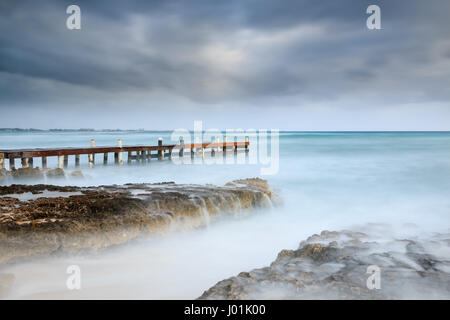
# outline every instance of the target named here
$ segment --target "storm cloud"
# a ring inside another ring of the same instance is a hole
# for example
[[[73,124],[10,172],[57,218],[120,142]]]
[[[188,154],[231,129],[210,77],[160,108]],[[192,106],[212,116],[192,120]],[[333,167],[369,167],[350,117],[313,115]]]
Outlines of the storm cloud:
[[[58,119],[62,127],[79,127],[95,123],[101,127],[140,127],[160,129],[173,127],[170,122],[160,123],[154,127],[129,114],[144,114],[163,121],[174,114],[204,117],[216,126],[222,126],[215,120],[226,112],[233,112],[239,118],[254,118],[250,126],[270,125],[284,129],[420,129],[435,130],[450,129],[450,39],[449,2],[444,0],[422,1],[287,1],[236,1],[74,1],[0,1],[0,106],[2,127],[17,126],[52,127],[48,119]],[[82,14],[82,30],[66,29],[66,7],[71,4],[79,4]],[[371,3],[381,6],[382,30],[366,29],[366,9]],[[96,116],[109,111],[102,123],[84,121],[87,109]],[[344,120],[340,126],[337,115],[353,116],[359,124],[353,128]],[[36,117],[24,121],[23,112],[36,113]],[[308,119],[308,123],[293,121],[291,115]],[[385,120],[372,127],[371,121],[377,122],[377,115]],[[386,114],[389,127],[378,126],[386,122]],[[182,121],[176,120],[174,125],[183,125]],[[423,119],[427,126],[418,125]]]

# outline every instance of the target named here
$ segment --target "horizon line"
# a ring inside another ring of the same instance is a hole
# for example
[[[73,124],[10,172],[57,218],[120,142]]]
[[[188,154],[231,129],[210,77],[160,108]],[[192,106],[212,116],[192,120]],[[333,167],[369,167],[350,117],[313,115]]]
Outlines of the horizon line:
[[[79,129],[71,128],[51,128],[47,129],[33,128],[17,128],[19,127],[11,128],[4,127],[0,128],[0,132],[11,131],[15,131],[19,132],[23,131],[30,132],[54,132],[67,131],[90,132],[158,132],[169,132],[177,129],[146,129],[142,128],[136,129],[123,129],[117,128],[113,129],[109,128],[98,129],[92,128],[77,128]],[[285,132],[292,133],[346,133],[344,132],[353,133],[359,133],[357,132],[366,133],[403,133],[415,133],[413,132],[421,133],[419,132],[428,133],[426,132],[435,133],[439,132],[444,133],[449,133],[450,130],[286,130],[276,129],[281,133]],[[257,129],[260,130],[276,130],[274,129]],[[218,129],[221,131],[225,131],[228,129]],[[189,129],[189,131],[195,131],[190,129]],[[202,130],[203,133],[206,130]]]

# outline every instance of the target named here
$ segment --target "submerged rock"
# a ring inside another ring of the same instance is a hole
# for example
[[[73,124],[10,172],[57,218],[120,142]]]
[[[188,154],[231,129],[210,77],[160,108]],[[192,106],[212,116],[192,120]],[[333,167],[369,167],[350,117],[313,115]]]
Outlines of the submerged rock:
[[[26,179],[33,179],[47,177],[51,178],[54,177],[65,177],[65,173],[63,169],[59,168],[53,169],[42,169],[38,167],[28,167],[26,168],[21,168],[10,170],[11,171],[4,169],[0,169],[0,181],[8,177],[12,177],[12,178],[17,180]],[[82,171],[74,171],[71,175],[82,177]]]
[[[1,168],[0,171],[0,181],[6,178],[6,177],[8,173],[6,169]]]
[[[63,169],[59,168],[54,168],[56,169],[50,169],[46,171],[46,176],[49,177],[64,177],[65,175],[65,173]]]
[[[173,183],[159,184],[129,184],[122,186],[78,187],[67,187],[47,185],[38,185],[30,186],[24,185],[0,186],[0,263],[30,257],[60,252],[76,252],[83,249],[96,249],[125,242],[144,234],[162,233],[181,229],[202,227],[215,220],[225,216],[245,214],[254,207],[265,207],[271,205],[272,193],[266,181],[259,179],[247,179],[236,185],[227,185],[222,187],[210,185],[178,185]],[[45,197],[51,192],[52,196]]]
[[[403,239],[372,237],[364,233],[348,231],[334,232],[324,231],[319,235],[314,235],[302,242],[297,250],[282,250],[269,267],[243,272],[236,276],[219,282],[204,293],[199,299],[450,299],[450,234],[434,234],[425,238]],[[379,281],[369,277],[374,276],[371,270],[379,270]]]
[[[43,171],[40,169],[36,167],[36,168],[29,167],[27,168],[22,168],[16,169],[11,171],[11,175],[15,178],[26,177],[42,177],[43,175]]]
[[[81,170],[75,170],[77,171],[72,171],[71,174],[71,176],[78,177],[83,177],[83,174]]]

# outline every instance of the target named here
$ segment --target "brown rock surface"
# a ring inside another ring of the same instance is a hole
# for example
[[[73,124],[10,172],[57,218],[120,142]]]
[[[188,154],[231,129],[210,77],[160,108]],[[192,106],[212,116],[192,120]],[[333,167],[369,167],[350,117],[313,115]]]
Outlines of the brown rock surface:
[[[246,213],[250,208],[270,206],[272,194],[266,181],[256,178],[243,180],[237,185],[228,184],[222,187],[210,185],[178,185],[173,183],[151,184],[129,184],[122,186],[79,187],[44,185],[22,185],[0,186],[0,263],[15,261],[19,259],[64,252],[72,253],[85,249],[96,249],[122,243],[146,233],[163,233],[182,228],[193,228],[200,227],[223,216]]]

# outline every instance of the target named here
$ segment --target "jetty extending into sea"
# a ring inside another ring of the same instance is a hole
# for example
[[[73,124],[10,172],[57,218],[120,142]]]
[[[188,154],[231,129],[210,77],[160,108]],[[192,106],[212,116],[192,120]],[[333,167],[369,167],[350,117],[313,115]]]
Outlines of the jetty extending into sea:
[[[225,136],[222,142],[195,143],[185,144],[184,140],[180,140],[179,144],[163,144],[163,139],[159,137],[157,145],[123,145],[121,139],[118,139],[117,146],[96,146],[93,138],[90,142],[90,147],[84,148],[71,147],[57,148],[12,149],[8,150],[0,150],[0,169],[4,169],[6,161],[9,161],[9,170],[16,170],[16,159],[20,159],[22,168],[33,168],[35,158],[41,158],[41,169],[47,169],[47,157],[58,157],[58,167],[62,169],[68,166],[70,156],[74,157],[76,167],[80,166],[80,155],[87,155],[90,167],[94,166],[96,154],[103,154],[103,164],[108,164],[108,160],[109,154],[114,154],[114,163],[118,165],[123,165],[123,152],[128,153],[127,163],[131,163],[133,160],[142,162],[154,159],[162,160],[171,159],[175,149],[178,157],[185,157],[185,150],[189,150],[191,158],[199,152],[203,158],[207,150],[213,158],[220,151],[225,157],[228,151],[234,151],[236,154],[240,148],[248,152],[249,144],[249,138],[245,136],[245,141],[241,142],[235,141],[228,143]]]

